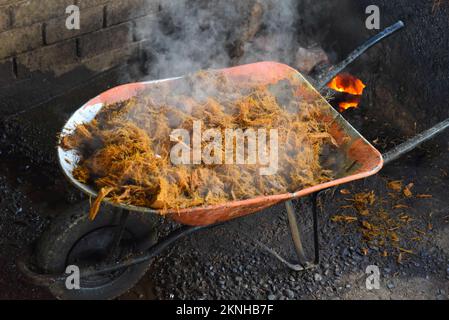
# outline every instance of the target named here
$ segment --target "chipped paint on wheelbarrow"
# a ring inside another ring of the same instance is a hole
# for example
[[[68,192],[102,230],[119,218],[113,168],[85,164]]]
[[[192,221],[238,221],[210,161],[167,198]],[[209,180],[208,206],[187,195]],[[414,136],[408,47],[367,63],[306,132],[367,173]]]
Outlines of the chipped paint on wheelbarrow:
[[[277,204],[288,200],[305,196],[324,189],[367,177],[376,174],[383,166],[382,155],[338,113],[298,71],[286,65],[274,62],[262,62],[218,70],[226,75],[234,84],[251,82],[255,85],[273,85],[282,80],[294,77],[300,80],[301,86],[297,93],[298,99],[313,99],[319,103],[323,113],[322,121],[328,125],[330,133],[338,143],[338,148],[333,148],[326,154],[322,154],[323,166],[332,169],[335,175],[335,180],[313,186],[291,193],[267,196],[261,196],[250,199],[233,201],[218,205],[198,207],[168,211],[165,215],[178,222],[186,225],[203,226],[218,223],[257,212]],[[62,130],[61,137],[71,133],[78,124],[90,122],[104,105],[125,100],[134,96],[147,87],[158,84],[169,85],[183,79],[183,77],[161,80],[127,84],[113,88],[101,94],[88,102],[74,113]],[[59,161],[64,173],[74,185],[92,197],[96,197],[97,193],[95,189],[74,179],[72,172],[79,158],[75,150],[64,150],[58,146]],[[128,210],[160,214],[160,211],[149,208],[113,203],[105,199],[104,201],[112,205]]]

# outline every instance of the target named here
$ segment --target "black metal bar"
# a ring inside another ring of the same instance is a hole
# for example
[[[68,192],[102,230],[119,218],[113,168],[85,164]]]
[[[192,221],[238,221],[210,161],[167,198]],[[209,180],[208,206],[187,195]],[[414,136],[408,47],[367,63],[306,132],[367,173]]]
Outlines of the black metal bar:
[[[81,277],[87,277],[104,273],[107,273],[119,270],[123,268],[146,262],[150,260],[167,248],[172,244],[178,240],[193,233],[207,228],[211,228],[213,226],[200,226],[194,227],[188,226],[184,226],[177,229],[164,238],[149,249],[145,253],[138,255],[132,257],[114,264],[110,264],[105,266],[98,266],[97,268],[93,268],[80,273]]]
[[[398,22],[387,28],[378,34],[371,38],[362,45],[352,52],[347,58],[337,65],[330,68],[325,75],[320,78],[323,78],[318,80],[317,90],[320,91],[334,78],[340,73],[349,65],[364,53],[372,47],[384,39],[388,37],[405,26],[402,21],[398,21]]]
[[[383,154],[384,164],[387,164],[397,159],[403,155],[413,150],[423,143],[441,133],[449,127],[449,118],[431,128],[419,134],[405,142],[397,146],[391,150]]]

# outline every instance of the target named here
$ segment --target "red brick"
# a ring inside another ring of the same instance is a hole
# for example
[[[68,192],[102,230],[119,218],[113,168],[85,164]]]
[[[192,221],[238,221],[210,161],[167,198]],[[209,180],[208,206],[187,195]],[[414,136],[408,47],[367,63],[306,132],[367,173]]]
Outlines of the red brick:
[[[17,29],[14,29],[0,33],[0,59],[16,54],[34,49],[42,45],[43,44],[42,35],[42,27],[39,23],[31,26]]]
[[[129,23],[122,24],[85,35],[80,38],[80,53],[83,58],[87,57],[91,57],[106,51],[113,50],[125,46],[133,40],[132,31],[132,25],[133,24]]]
[[[107,12],[106,18],[108,26],[117,24],[122,22],[127,21],[143,16],[153,13],[157,12],[159,8],[160,0],[117,0],[119,1],[114,1],[108,4],[106,12]]]
[[[34,23],[39,22],[45,21],[52,18],[60,16],[65,16],[66,14],[65,10],[69,5],[74,4],[75,0],[28,0],[13,6],[12,7],[13,22],[14,26],[21,26],[30,25]]]
[[[23,78],[30,72],[38,71],[43,72],[51,72],[58,76],[74,68],[79,63],[79,59],[76,54],[76,40],[69,40],[49,46],[46,46],[36,50],[22,54],[17,57],[18,74],[19,78]]]
[[[46,42],[50,44],[61,41],[62,40],[72,38],[84,34],[99,30],[103,27],[103,6],[98,6],[100,7],[95,7],[83,9],[80,10],[80,30],[70,30],[66,28],[66,17],[52,19],[46,24],[45,28]]]

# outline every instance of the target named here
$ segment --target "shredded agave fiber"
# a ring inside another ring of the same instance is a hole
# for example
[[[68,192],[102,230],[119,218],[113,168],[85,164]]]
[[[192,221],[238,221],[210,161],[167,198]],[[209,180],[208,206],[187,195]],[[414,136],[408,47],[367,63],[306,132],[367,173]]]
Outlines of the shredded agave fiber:
[[[241,200],[264,195],[273,195],[297,191],[303,188],[329,181],[333,173],[320,165],[320,154],[325,144],[336,144],[325,125],[319,121],[321,106],[320,101],[303,101],[294,95],[300,85],[305,86],[299,80],[289,79],[270,86],[235,84],[220,73],[203,71],[168,85],[163,83],[149,87],[129,100],[104,106],[91,122],[78,125],[74,132],[61,138],[61,147],[65,149],[75,149],[81,158],[72,173],[76,180],[98,189],[98,198],[92,203],[90,215],[93,220],[98,211],[101,201],[105,198],[114,203],[126,204],[157,209],[163,214],[169,210],[219,204],[234,200]],[[225,150],[224,134],[226,129],[278,129],[278,171],[272,175],[259,175],[260,164],[182,164],[174,165],[170,159],[170,149],[179,142],[170,138],[173,130],[182,128],[192,133],[194,121],[200,121],[203,129],[217,129],[223,132],[223,154]]]

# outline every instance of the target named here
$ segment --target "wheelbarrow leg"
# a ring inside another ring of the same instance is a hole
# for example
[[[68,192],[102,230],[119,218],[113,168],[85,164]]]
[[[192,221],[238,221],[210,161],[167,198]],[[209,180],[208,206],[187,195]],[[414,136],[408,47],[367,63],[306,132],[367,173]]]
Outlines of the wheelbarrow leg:
[[[314,253],[315,256],[313,261],[311,261],[307,258],[304,250],[302,238],[299,230],[299,226],[294,209],[292,201],[290,200],[286,202],[287,218],[288,216],[289,226],[298,260],[305,268],[308,268],[317,265],[319,262],[319,237],[318,230],[317,207],[317,194],[315,193],[311,195],[312,206],[313,222]]]
[[[287,216],[295,250],[299,263],[293,263],[288,261],[272,249],[267,246],[256,239],[252,239],[253,242],[269,253],[290,269],[296,271],[302,271],[316,267],[319,262],[319,239],[318,230],[317,207],[317,193],[311,195],[313,216],[313,228],[314,250],[315,256],[313,261],[307,259],[304,249],[301,235],[299,231],[298,224],[292,201],[286,201]]]

